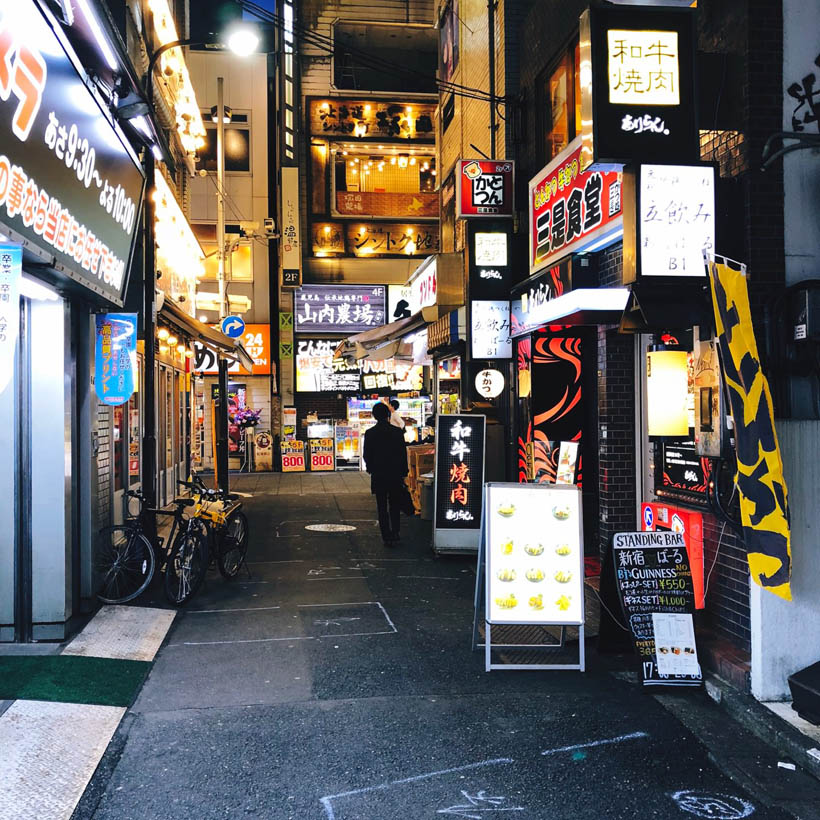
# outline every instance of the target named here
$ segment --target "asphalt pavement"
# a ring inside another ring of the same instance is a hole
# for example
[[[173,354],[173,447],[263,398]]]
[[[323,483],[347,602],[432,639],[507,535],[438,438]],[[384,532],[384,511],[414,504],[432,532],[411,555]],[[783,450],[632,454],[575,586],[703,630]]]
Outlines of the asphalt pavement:
[[[248,476],[233,484],[254,494],[244,502],[251,529],[248,570],[230,583],[213,574],[190,606],[179,614],[135,703],[126,715],[73,817],[100,820],[255,817],[276,820],[421,820],[425,818],[503,818],[561,820],[584,818],[811,818],[818,783],[801,772],[778,768],[778,755],[735,725],[699,690],[657,698],[636,685],[630,658],[598,658],[590,641],[588,672],[484,671],[484,653],[470,651],[476,559],[467,557],[434,558],[430,548],[430,522],[405,518],[402,542],[389,550],[382,545],[375,519],[375,502],[359,474],[328,476]],[[321,523],[347,527],[343,532],[305,529]]]

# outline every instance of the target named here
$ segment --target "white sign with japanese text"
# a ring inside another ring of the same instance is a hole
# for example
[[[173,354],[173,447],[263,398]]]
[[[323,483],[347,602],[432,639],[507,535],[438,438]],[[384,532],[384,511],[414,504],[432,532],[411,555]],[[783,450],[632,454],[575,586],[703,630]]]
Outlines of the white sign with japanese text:
[[[705,273],[703,259],[703,251],[715,251],[715,191],[714,170],[712,166],[656,165],[640,165],[640,269],[642,277],[703,277]]]
[[[298,287],[301,283],[301,261],[302,251],[300,233],[299,210],[299,169],[295,167],[282,167],[281,172],[281,205],[282,221],[280,245],[281,249],[282,284],[288,287]]]
[[[512,343],[510,333],[510,305],[508,301],[473,301],[471,305],[472,319],[472,355],[474,359],[503,359],[512,357]]]
[[[609,81],[609,101],[615,104],[676,105],[680,104],[678,34],[674,31],[662,31],[623,29],[611,29],[607,32]]]

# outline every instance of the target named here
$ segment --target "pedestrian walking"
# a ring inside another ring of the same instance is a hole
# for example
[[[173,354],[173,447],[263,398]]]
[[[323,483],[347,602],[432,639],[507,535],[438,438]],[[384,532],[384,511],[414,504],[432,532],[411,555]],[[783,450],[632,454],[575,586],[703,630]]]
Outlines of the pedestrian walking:
[[[391,399],[389,403],[392,410],[390,417],[390,424],[403,430],[404,430],[406,423],[399,412],[400,404],[397,399]]]
[[[402,499],[405,491],[404,478],[408,472],[406,445],[401,429],[390,424],[391,409],[382,402],[377,402],[372,409],[372,414],[376,421],[376,425],[365,432],[363,455],[367,472],[371,475],[371,491],[376,497],[379,523],[384,544],[388,546],[399,540]]]

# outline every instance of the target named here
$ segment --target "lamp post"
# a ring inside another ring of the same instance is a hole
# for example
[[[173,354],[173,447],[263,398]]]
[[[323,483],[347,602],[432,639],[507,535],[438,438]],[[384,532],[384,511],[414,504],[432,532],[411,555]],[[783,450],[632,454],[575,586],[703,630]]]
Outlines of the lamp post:
[[[147,506],[156,508],[157,454],[156,421],[155,355],[156,299],[155,227],[156,211],[152,195],[155,183],[155,158],[153,149],[145,151],[146,192],[144,218],[144,274],[143,305],[144,327],[144,424],[141,484]],[[160,45],[151,55],[143,81],[148,109],[153,113],[153,72],[160,57],[170,49],[194,45],[219,49],[228,48],[239,56],[247,56],[255,50],[259,40],[250,28],[239,27],[228,36],[225,44],[204,43],[194,39],[175,40]],[[220,405],[223,409],[224,423],[219,423],[220,435],[224,435],[224,470],[217,464],[220,477],[224,476],[224,488],[227,492],[227,365],[223,357],[219,358]],[[222,181],[220,177],[218,192],[222,210],[221,227],[221,239],[219,249],[220,293],[224,295],[224,207]],[[217,130],[220,143],[224,132],[221,121]],[[220,318],[224,318],[224,299],[220,299]],[[224,113],[220,95],[220,122]],[[153,518],[149,517],[148,526],[153,526]],[[224,162],[221,143],[218,148]]]

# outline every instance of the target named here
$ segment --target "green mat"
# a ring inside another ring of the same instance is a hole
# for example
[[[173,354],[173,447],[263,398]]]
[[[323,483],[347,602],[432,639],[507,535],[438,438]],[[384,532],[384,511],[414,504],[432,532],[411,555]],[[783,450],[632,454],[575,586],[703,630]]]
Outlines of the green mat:
[[[66,655],[42,656],[0,656],[0,700],[22,699],[128,707],[151,667],[151,662]]]

